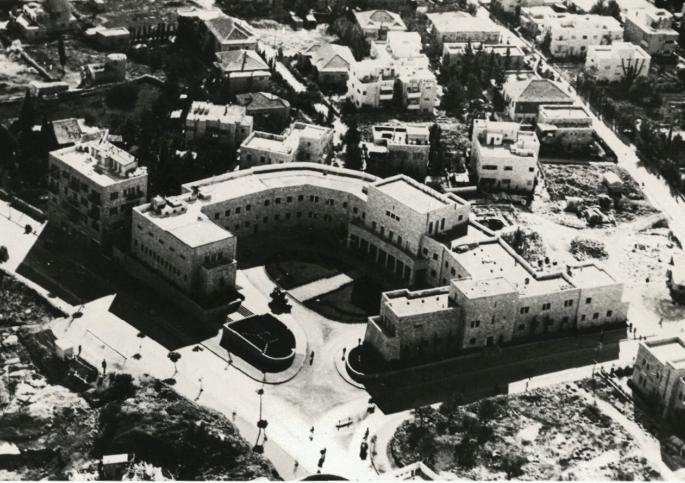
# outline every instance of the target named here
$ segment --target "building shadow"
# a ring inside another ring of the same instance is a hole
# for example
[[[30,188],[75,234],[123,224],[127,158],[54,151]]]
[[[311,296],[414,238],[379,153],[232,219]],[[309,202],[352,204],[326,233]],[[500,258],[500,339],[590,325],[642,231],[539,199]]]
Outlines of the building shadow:
[[[437,367],[425,367],[420,370],[409,370],[400,372],[376,381],[365,383],[365,387],[379,408],[386,414],[398,412],[457,398],[461,403],[466,404],[490,396],[507,393],[510,383],[545,374],[614,360],[618,358],[620,335],[617,333],[615,340],[605,342],[600,347],[581,347],[575,350],[563,350],[558,341],[550,340],[546,343],[546,352],[528,358],[524,356],[513,360],[505,356],[506,362],[498,363],[501,354],[485,352],[466,364],[458,358]]]
[[[167,299],[129,275],[118,263],[104,255],[98,248],[76,243],[48,224],[18,268],[17,272],[43,287],[52,294],[75,306],[83,305],[108,295],[116,294],[109,311],[135,328],[144,335],[153,339],[169,350],[174,350],[203,341],[216,335],[220,328],[220,324],[216,325],[204,323],[185,314]]]

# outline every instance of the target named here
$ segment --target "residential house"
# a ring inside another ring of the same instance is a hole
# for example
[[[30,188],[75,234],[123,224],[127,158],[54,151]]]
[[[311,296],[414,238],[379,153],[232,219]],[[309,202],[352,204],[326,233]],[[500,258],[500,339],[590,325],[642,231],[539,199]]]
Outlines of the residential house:
[[[593,119],[583,106],[553,105],[540,105],[539,109],[536,127],[536,132],[541,145],[553,147],[568,152],[585,151],[594,141]]]
[[[685,409],[685,342],[682,337],[666,337],[640,342],[631,380],[633,388],[660,412],[664,417],[668,418]]]
[[[479,16],[473,16],[465,12],[459,11],[448,11],[450,12],[429,13],[427,16],[429,23],[428,29],[436,46],[441,49],[444,43],[467,42],[476,42],[494,44],[500,43],[502,38],[502,28],[488,18]]]
[[[371,58],[356,62],[352,66],[348,82],[348,97],[357,108],[364,106],[375,108],[399,104],[409,110],[418,110],[426,112],[432,112],[437,101],[437,81],[429,66],[428,58],[421,52],[421,39],[417,32],[390,32],[387,42],[374,42],[371,47]]]
[[[237,94],[266,88],[269,84],[271,77],[271,73],[268,65],[256,51],[240,49],[235,50],[216,52],[216,58],[215,67],[220,71],[224,84],[232,94]]]
[[[670,55],[674,53],[678,46],[679,33],[674,29],[674,23],[673,15],[665,9],[653,7],[651,8],[645,8],[629,12],[625,16],[625,40],[634,43],[644,49],[649,55]]]
[[[387,177],[399,174],[405,174],[421,182],[426,178],[430,150],[429,129],[427,125],[421,124],[404,123],[400,124],[385,124],[372,126],[372,141],[362,143],[362,150],[366,159],[366,171],[382,177]]]
[[[240,49],[245,50],[257,50],[257,37],[251,26],[243,20],[225,15],[220,9],[209,9],[191,8],[178,10],[178,35],[183,36],[196,43],[201,50],[209,54]]]
[[[517,77],[510,77],[505,83],[503,89],[503,95],[506,106],[506,112],[509,118],[514,121],[532,121],[537,119],[539,106],[544,105],[570,105],[574,104],[574,99],[568,94],[556,83],[547,79],[530,78],[525,80],[518,79]]]
[[[648,77],[650,68],[651,56],[642,48],[636,44],[625,42],[616,42],[609,45],[594,45],[589,47],[586,58],[584,70],[587,74],[598,80],[604,80],[612,82],[621,80],[627,76],[633,78]]]
[[[130,41],[130,33],[128,29],[124,27],[112,27],[110,28],[99,26],[87,30],[85,33],[96,45],[102,49],[113,51],[124,52],[128,49]]]
[[[295,122],[280,135],[258,131],[253,131],[241,144],[239,153],[241,169],[259,165],[287,163],[299,161],[306,161],[324,164],[328,162],[332,153],[333,135],[333,128],[299,122]]]
[[[357,24],[366,39],[370,41],[377,40],[381,40],[385,39],[388,32],[393,31],[406,31],[406,26],[402,20],[400,15],[392,11],[380,10],[355,11],[354,15]]]
[[[257,130],[280,132],[289,124],[290,116],[290,103],[276,95],[268,92],[250,92],[236,95],[236,103],[245,107],[247,115],[252,116],[253,120],[253,128]]]
[[[348,75],[351,65],[356,61],[351,51],[347,46],[326,43],[311,46],[302,53],[302,57],[308,61],[316,76],[317,80],[321,85],[337,87],[345,87],[348,79]]]
[[[87,83],[98,84],[120,82],[126,80],[127,62],[127,54],[119,53],[108,54],[103,63],[87,64],[83,70],[82,75]]]
[[[610,16],[584,14],[582,15],[567,15],[563,17],[556,17],[550,21],[548,30],[551,40],[549,48],[551,55],[556,58],[578,57],[585,56],[590,45],[604,45],[623,40],[623,28],[619,21]]]
[[[518,46],[507,44],[496,44],[466,43],[461,42],[459,43],[444,43],[443,48],[442,61],[444,65],[460,65],[464,55],[469,46],[475,52],[482,50],[486,55],[494,55],[509,69],[516,70],[523,66],[523,62],[525,55],[522,49]]]
[[[478,119],[474,120],[472,141],[471,162],[471,167],[478,180],[479,188],[489,191],[496,190],[529,193],[534,190],[538,173],[538,157],[540,145],[536,133],[529,131],[523,131],[520,124],[513,122],[497,122]]]
[[[253,117],[246,114],[246,107],[238,105],[218,105],[206,102],[194,101],[187,112],[185,123],[185,137],[187,142],[194,142],[201,139],[205,140],[210,139],[216,142],[227,145],[232,150],[236,149],[252,131],[253,125]]]
[[[31,1],[23,4],[22,8],[18,16],[10,15],[10,19],[23,38],[31,41],[44,39],[51,36],[63,34],[75,30],[77,24],[77,20],[73,13],[69,0],[46,0],[43,2],[35,2]]]

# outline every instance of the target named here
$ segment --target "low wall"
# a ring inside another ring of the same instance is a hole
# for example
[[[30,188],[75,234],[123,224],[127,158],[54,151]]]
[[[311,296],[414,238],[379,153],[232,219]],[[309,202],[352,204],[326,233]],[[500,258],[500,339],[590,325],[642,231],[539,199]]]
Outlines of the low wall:
[[[293,363],[295,356],[294,348],[288,356],[278,358],[270,356],[264,353],[256,346],[236,331],[230,328],[230,324],[224,325],[221,344],[240,357],[259,369],[264,372],[279,372],[288,369]]]
[[[165,280],[129,254],[124,252],[118,248],[113,248],[113,257],[119,262],[130,275],[144,283],[165,297],[172,303],[193,317],[198,319],[202,322],[211,322],[222,321],[228,313],[236,309],[240,305],[241,299],[230,301],[218,306],[207,308],[203,307],[188,296]]]

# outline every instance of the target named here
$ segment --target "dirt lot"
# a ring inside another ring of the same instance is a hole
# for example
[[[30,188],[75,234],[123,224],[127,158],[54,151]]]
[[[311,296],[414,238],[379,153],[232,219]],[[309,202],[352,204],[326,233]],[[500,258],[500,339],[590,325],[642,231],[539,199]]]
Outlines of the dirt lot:
[[[43,299],[40,295],[0,269],[0,309],[0,327],[4,327],[17,326],[39,322],[46,322],[60,316],[64,315]]]
[[[602,211],[606,214],[614,217],[617,223],[632,221],[641,216],[657,213],[656,209],[646,200],[639,186],[624,169],[611,163],[595,163],[586,165],[552,164],[546,164],[542,165],[545,192],[540,198],[540,202],[535,204],[533,209],[537,212],[556,214],[555,218],[561,223],[576,227],[585,226],[586,222],[572,213],[565,212],[567,199],[573,197],[581,198],[584,206],[598,206],[598,195],[610,193],[603,181],[603,175],[608,172],[616,174],[621,180],[623,184],[622,191],[623,195],[618,205]]]
[[[63,74],[59,65],[58,42],[56,41],[24,45],[24,50],[57,79],[69,83],[72,88],[78,87],[81,82],[81,68],[87,64],[104,62],[108,52],[98,50],[86,43],[78,39],[66,39],[65,44],[67,60]],[[134,78],[146,74],[155,74],[154,70],[147,66],[129,60],[127,64],[127,78]]]
[[[79,3],[78,10],[87,16],[95,16],[94,23],[114,27],[122,26],[124,27],[146,25],[156,25],[160,22],[165,22],[175,23],[177,10],[183,7],[194,6],[193,2],[186,0],[106,0],[103,11],[95,8],[88,2]]]
[[[25,92],[26,87],[29,82],[42,79],[35,70],[29,67],[20,60],[14,60],[8,57],[4,52],[0,50],[0,99],[22,96]]]
[[[275,49],[282,48],[285,56],[292,56],[316,44],[326,42],[332,42],[338,39],[337,37],[326,32],[328,26],[325,24],[318,25],[316,29],[307,29],[293,30],[291,27],[272,20],[261,20],[251,22],[261,42]]]
[[[439,410],[423,407],[417,415],[399,428],[390,444],[391,455],[399,466],[421,459],[445,478],[464,478],[482,480],[513,478],[525,480],[532,479],[566,480],[571,479],[592,480],[615,479],[621,480],[636,479],[645,480],[658,479],[659,475],[647,462],[628,431],[592,403],[592,396],[575,384],[534,390],[520,395],[490,398],[465,406],[444,403]]]

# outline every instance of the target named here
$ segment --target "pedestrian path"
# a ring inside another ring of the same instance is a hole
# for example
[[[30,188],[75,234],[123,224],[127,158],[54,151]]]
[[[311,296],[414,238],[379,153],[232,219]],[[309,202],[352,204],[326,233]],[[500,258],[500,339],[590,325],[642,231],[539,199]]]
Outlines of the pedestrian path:
[[[312,299],[316,297],[336,290],[354,281],[349,275],[343,273],[331,277],[320,279],[315,281],[298,287],[289,291],[290,295],[294,298],[302,302]]]

